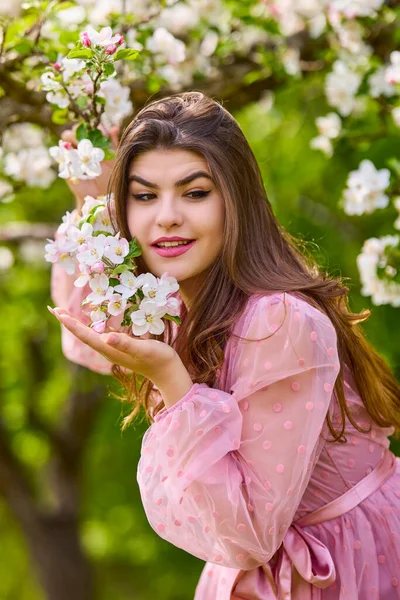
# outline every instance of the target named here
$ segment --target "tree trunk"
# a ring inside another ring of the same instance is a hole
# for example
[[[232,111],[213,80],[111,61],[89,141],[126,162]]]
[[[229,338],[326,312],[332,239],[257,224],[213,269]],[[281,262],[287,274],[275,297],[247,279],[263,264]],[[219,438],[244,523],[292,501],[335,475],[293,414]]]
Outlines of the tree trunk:
[[[73,517],[40,515],[34,528],[30,527],[25,533],[33,564],[36,570],[39,581],[43,588],[47,600],[94,600],[95,596],[92,571],[91,566],[83,551],[79,536],[79,524]]]

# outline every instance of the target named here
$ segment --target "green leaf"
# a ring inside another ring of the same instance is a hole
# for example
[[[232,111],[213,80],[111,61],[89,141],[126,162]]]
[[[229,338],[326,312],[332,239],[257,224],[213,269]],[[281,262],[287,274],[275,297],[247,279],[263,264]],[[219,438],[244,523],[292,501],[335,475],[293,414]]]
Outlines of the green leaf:
[[[102,234],[107,236],[111,235],[110,232],[101,230],[97,230],[92,233],[93,238],[94,237],[96,237]],[[113,274],[117,274],[114,272],[113,270]]]
[[[135,60],[139,52],[140,51],[128,48],[124,48],[126,49],[122,49],[118,50],[114,56],[114,61],[121,60],[121,59],[128,60]]]
[[[77,97],[75,101],[79,108],[82,109],[86,108],[88,103],[87,97],[82,95],[82,96]]]
[[[174,321],[177,325],[181,325],[181,321],[180,317],[176,316],[172,316],[167,314],[163,316],[164,319]]]
[[[110,140],[104,136],[100,130],[98,129],[94,129],[89,132],[88,137],[91,142],[92,142],[93,146],[100,148],[106,148],[110,146]]]
[[[112,272],[113,275],[117,275],[123,272],[128,271],[130,270],[128,265],[122,264],[120,265],[118,265]]]
[[[87,125],[82,123],[83,124],[80,124],[76,131],[76,138],[78,142],[82,140],[83,139],[87,139],[88,137],[88,129]]]
[[[400,175],[400,162],[397,158],[393,157],[387,160],[387,164],[394,170],[397,175]]]
[[[111,287],[115,287],[120,284],[120,281],[119,280],[114,278],[110,278],[109,280],[109,284]]]
[[[33,42],[28,40],[23,40],[8,48],[10,50],[14,50],[12,51],[16,52],[21,55],[25,55],[29,54],[33,46]]]
[[[103,67],[103,73],[108,77],[109,77],[115,72],[115,68],[113,64],[111,63],[106,63]]]
[[[74,49],[69,52],[67,56],[68,59],[76,58],[81,59],[88,59],[92,58],[93,54],[93,52],[90,48],[85,49],[81,48],[83,49]]]
[[[129,252],[126,258],[133,258],[139,256],[141,256],[142,252],[142,250],[135,237],[129,243]]]
[[[65,124],[68,120],[68,112],[69,114],[68,108],[63,108],[65,109],[58,109],[53,112],[51,119],[55,124]]]

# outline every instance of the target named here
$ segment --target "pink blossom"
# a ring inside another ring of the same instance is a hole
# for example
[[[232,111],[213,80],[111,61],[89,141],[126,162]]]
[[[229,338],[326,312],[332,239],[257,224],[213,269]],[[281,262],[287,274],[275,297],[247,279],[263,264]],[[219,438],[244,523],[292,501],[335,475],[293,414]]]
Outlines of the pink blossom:
[[[92,326],[93,330],[94,330],[98,333],[102,333],[105,331],[106,325],[106,321],[104,320],[100,321],[96,321]]]
[[[81,36],[81,41],[84,46],[89,47],[91,46],[91,41],[89,36],[87,32],[82,32],[80,38]]]
[[[72,144],[71,143],[66,141],[67,142],[63,142],[63,145],[62,143],[64,149],[66,150],[70,150],[72,148]]]
[[[117,49],[117,46],[115,44],[111,43],[106,46],[105,50],[107,54],[111,55],[115,53]]]
[[[90,269],[92,271],[90,272],[99,273],[103,273],[105,267],[103,262],[99,261],[93,264]]]
[[[124,42],[124,36],[120,34],[116,34],[115,44],[119,46],[120,45]]]
[[[56,61],[53,65],[54,69],[59,70],[61,69],[61,64],[57,62]]]

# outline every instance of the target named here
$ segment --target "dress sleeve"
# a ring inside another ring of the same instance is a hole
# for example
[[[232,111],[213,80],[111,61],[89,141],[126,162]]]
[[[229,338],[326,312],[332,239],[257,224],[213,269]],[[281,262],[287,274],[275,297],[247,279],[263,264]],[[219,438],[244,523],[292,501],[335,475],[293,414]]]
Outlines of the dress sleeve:
[[[76,318],[86,325],[90,324],[90,318],[83,313],[80,306],[81,302],[91,291],[88,284],[81,288],[74,286],[74,281],[78,277],[79,273],[68,275],[58,263],[52,264],[51,279],[51,297],[55,305],[66,309]],[[66,358],[73,362],[88,368],[96,372],[107,374],[111,374],[111,363],[100,354],[82,342],[61,324],[61,336],[62,351]]]
[[[228,567],[249,570],[269,561],[279,547],[296,511],[311,475],[312,466],[317,459],[318,441],[329,406],[339,368],[336,332],[329,318],[304,301],[288,294],[275,294],[258,298],[240,335],[251,339],[268,338],[262,341],[234,342],[231,352],[231,393],[196,383],[176,404],[159,412],[143,438],[137,478],[144,508],[151,527],[163,538],[201,559]]]

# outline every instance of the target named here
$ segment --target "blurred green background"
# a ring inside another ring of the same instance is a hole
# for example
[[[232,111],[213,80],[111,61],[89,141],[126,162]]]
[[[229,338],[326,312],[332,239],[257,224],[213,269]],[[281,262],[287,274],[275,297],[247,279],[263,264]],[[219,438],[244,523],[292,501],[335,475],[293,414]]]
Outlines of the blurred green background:
[[[146,425],[140,423],[120,434],[121,418],[128,410],[108,395],[108,390],[119,391],[112,379],[76,368],[61,354],[59,325],[45,307],[51,303],[49,287],[50,265],[41,259],[41,247],[9,245],[15,256],[14,267],[0,272],[0,294],[3,313],[0,320],[1,360],[0,370],[1,422],[8,432],[11,446],[34,481],[44,505],[51,504],[45,482],[52,451],[46,434],[28,424],[28,406],[34,403],[43,419],[55,424],[64,418],[62,408],[74,386],[102,385],[102,406],[93,428],[84,456],[81,481],[81,528],[84,548],[94,567],[98,600],[151,600],[186,600],[192,596],[204,563],[160,539],[147,522],[142,506],[136,481],[136,471],[141,441]],[[362,158],[371,158],[378,168],[384,166],[385,158],[394,155],[395,137],[387,136],[361,149],[343,142],[331,160],[309,148],[309,140],[316,135],[315,118],[327,112],[321,77],[310,77],[305,80],[294,80],[274,93],[272,106],[266,101],[248,106],[235,114],[261,166],[267,192],[278,219],[293,234],[308,242],[319,262],[332,273],[350,278],[350,307],[354,311],[372,307],[372,317],[363,325],[369,340],[388,361],[399,377],[400,367],[400,322],[398,309],[388,306],[373,307],[369,298],[361,297],[356,258],[366,238],[385,234],[394,218],[388,218],[389,209],[360,217],[348,217],[337,205],[349,171],[357,166]],[[0,501],[0,533],[2,556],[0,563],[0,600],[43,600],[44,596],[33,569],[24,536],[5,502]],[[65,211],[72,209],[74,200],[65,183],[59,178],[50,190],[27,189],[17,194],[14,201],[1,205],[1,223],[17,220],[39,222],[58,223]],[[392,442],[392,450],[400,456],[400,447]]]

